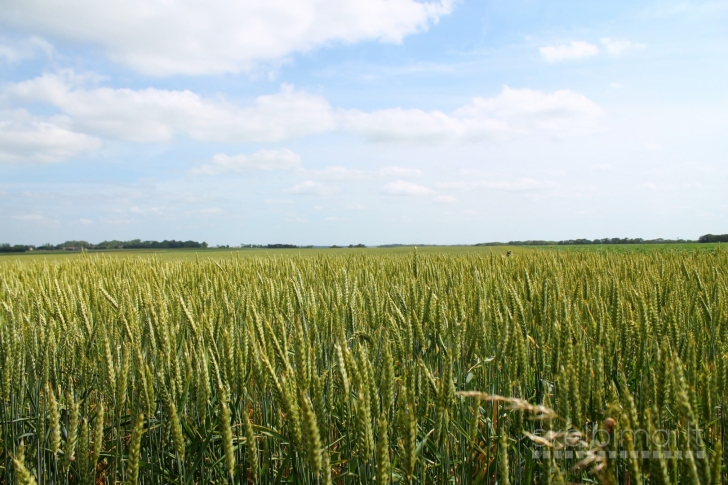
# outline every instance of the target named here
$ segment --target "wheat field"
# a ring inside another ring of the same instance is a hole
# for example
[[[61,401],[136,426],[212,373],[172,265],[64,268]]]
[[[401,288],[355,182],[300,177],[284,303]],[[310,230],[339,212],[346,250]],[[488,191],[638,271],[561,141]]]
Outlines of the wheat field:
[[[615,253],[597,252],[519,251],[508,257],[500,253],[436,254],[410,250],[388,255],[355,254],[179,260],[81,255],[58,260],[5,263],[0,268],[0,483],[41,484],[291,483],[302,484],[540,484],[577,482],[615,484],[724,484],[724,406],[728,391],[728,252],[716,246],[706,251],[670,250]]]

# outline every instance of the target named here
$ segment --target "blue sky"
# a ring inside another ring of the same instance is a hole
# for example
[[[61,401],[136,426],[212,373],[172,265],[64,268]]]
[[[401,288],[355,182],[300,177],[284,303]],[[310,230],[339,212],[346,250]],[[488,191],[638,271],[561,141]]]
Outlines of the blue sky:
[[[646,2],[348,0],[153,1],[27,0],[23,2],[0,1],[0,166],[0,242],[37,244],[75,239],[194,239],[216,244],[472,243],[497,240],[620,237],[696,238],[704,233],[728,233],[728,62],[728,1]]]

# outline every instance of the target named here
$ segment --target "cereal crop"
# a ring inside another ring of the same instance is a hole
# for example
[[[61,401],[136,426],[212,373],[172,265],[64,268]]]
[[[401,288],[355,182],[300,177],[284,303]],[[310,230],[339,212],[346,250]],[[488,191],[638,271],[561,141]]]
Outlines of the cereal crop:
[[[724,483],[725,403],[728,399],[728,252],[714,247],[706,251],[671,250],[618,253],[599,252],[519,251],[510,256],[488,251],[461,255],[408,253],[388,255],[326,253],[307,257],[202,258],[184,261],[82,255],[57,261],[32,261],[0,265],[0,483],[45,484],[289,483],[306,484],[530,484],[569,483],[718,485]]]

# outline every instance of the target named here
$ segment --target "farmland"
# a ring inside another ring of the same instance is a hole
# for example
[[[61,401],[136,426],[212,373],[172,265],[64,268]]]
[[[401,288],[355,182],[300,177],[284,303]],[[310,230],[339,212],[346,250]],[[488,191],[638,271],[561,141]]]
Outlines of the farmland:
[[[552,249],[510,248],[456,248],[236,251],[27,255],[0,257],[0,483],[172,483],[427,484],[431,483],[488,484],[552,483],[723,484],[725,405],[728,395],[728,252],[719,245]]]

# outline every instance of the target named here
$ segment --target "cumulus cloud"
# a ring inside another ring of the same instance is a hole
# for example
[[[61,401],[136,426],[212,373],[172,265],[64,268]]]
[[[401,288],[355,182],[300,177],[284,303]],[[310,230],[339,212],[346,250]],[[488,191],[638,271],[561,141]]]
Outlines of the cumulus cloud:
[[[527,89],[514,89],[506,86],[494,97],[477,97],[451,113],[413,109],[394,108],[371,111],[334,109],[325,98],[284,84],[278,93],[260,96],[247,104],[238,103],[219,97],[204,97],[187,90],[109,88],[100,86],[98,77],[92,74],[77,74],[71,70],[43,75],[23,82],[9,83],[0,88],[0,103],[8,105],[32,103],[51,106],[63,113],[67,130],[98,136],[136,142],[166,142],[185,135],[197,141],[238,143],[253,142],[274,142],[321,133],[344,131],[361,135],[371,141],[385,142],[442,143],[465,141],[478,141],[543,131],[560,137],[587,131],[604,112],[598,105],[583,95],[565,89],[549,93]],[[366,174],[331,168],[310,177],[321,178],[359,178]],[[381,176],[408,177],[419,175],[419,171],[400,167],[385,167],[379,172]],[[235,161],[221,158],[207,168],[235,165]]]
[[[389,195],[419,196],[433,194],[432,190],[424,186],[400,180],[385,185],[380,191],[381,193]]]
[[[558,90],[553,93],[549,93],[528,89],[512,89],[506,86],[499,95],[491,98],[476,98],[469,104],[457,110],[454,115],[461,118],[480,118],[490,116],[508,123],[510,128],[520,131],[529,126],[551,129],[558,129],[569,123],[581,123],[581,118],[597,118],[603,114],[603,110],[595,103],[585,96],[569,90]]]
[[[69,70],[58,73],[48,74],[27,81],[6,85],[2,91],[2,98],[13,101],[47,103],[69,115],[78,127],[89,132],[105,135],[124,140],[142,142],[171,140],[176,135],[184,134],[198,141],[244,142],[257,141],[276,141],[335,129],[331,106],[323,97],[296,90],[290,85],[283,84],[279,93],[257,97],[250,106],[242,106],[223,99],[203,97],[188,90],[166,90],[151,88],[136,90],[89,86],[88,76],[81,76]]]
[[[344,112],[341,117],[342,128],[362,135],[373,141],[408,141],[432,143],[454,141],[476,141],[520,133],[528,133],[536,130],[557,131],[565,134],[582,131],[603,114],[603,109],[585,96],[569,90],[560,90],[553,93],[548,93],[527,89],[513,89],[505,86],[499,95],[489,98],[478,97],[449,114],[438,111],[427,112],[420,110],[398,108],[365,112],[352,110]]]
[[[338,187],[321,183],[311,180],[307,180],[292,187],[286,190],[287,193],[321,195],[330,195],[341,191]]]
[[[428,112],[416,109],[393,108],[368,112],[364,112],[356,110],[347,111],[342,117],[342,125],[344,129],[361,134],[373,141],[406,141],[441,142],[472,137],[481,137],[494,133],[506,131],[507,127],[502,121],[491,119],[463,119],[437,111]]]
[[[426,30],[441,17],[451,13],[453,0],[426,1],[404,0],[248,0],[241,2],[211,0],[204,2],[155,0],[109,0],[102,2],[90,0],[72,0],[61,2],[50,0],[24,0],[20,2],[4,2],[2,23],[68,41],[100,46],[110,58],[140,71],[155,75],[188,74],[194,75],[243,71],[253,69],[262,62],[278,61],[295,52],[304,52],[334,43],[353,43],[366,40],[399,43],[407,35]]]
[[[32,115],[24,110],[5,110],[0,112],[0,162],[32,162],[47,163],[60,162],[88,151],[98,149],[101,145],[101,141],[97,138],[81,133],[75,132],[69,127],[70,123],[66,117],[59,116],[53,117],[41,117]]]
[[[552,46],[545,46],[538,49],[544,59],[550,63],[555,62],[573,60],[596,56],[600,52],[597,46],[588,42],[582,41],[572,41],[571,43]]]
[[[192,174],[213,175],[224,173],[240,173],[252,171],[257,171],[284,170],[294,168],[300,165],[301,159],[299,155],[288,149],[274,150],[261,149],[250,155],[244,154],[240,154],[231,156],[223,153],[214,155],[209,162],[191,170]]]

